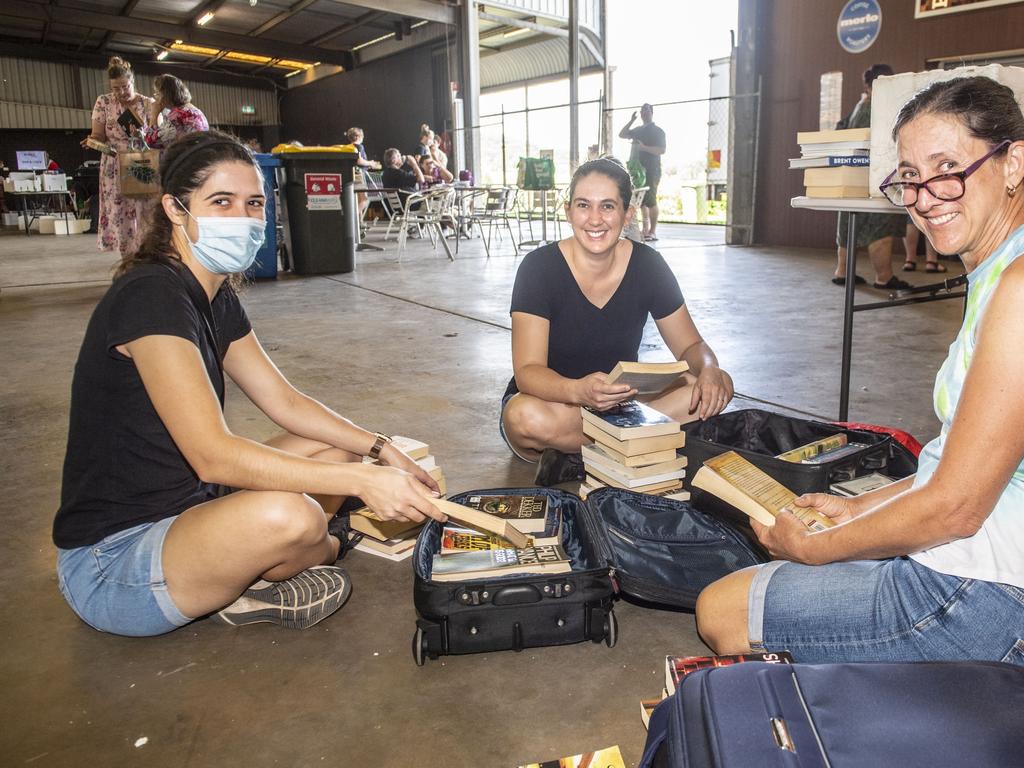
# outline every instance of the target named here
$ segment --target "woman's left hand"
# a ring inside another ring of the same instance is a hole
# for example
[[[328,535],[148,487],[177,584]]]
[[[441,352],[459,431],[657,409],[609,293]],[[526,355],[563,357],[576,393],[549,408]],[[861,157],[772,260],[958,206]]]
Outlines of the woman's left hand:
[[[731,400],[734,392],[732,380],[728,373],[716,366],[709,365],[704,367],[698,376],[694,386],[688,411],[692,413],[699,408],[698,416],[702,420],[721,412]]]
[[[381,450],[379,459],[382,464],[400,469],[409,473],[440,496],[440,489],[436,481],[410,457],[391,443],[387,443]]]
[[[810,550],[812,531],[791,513],[784,512],[776,517],[774,526],[766,526],[755,520],[750,518],[751,526],[761,543],[774,559],[814,565],[810,556]]]

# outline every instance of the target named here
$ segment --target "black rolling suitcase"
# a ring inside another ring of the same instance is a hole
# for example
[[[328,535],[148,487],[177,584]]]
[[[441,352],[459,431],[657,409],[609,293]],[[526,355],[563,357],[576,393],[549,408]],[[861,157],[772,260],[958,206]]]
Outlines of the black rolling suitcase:
[[[599,489],[584,501],[572,493],[551,488],[507,488],[468,492],[454,496],[451,500],[462,504],[472,495],[543,495],[549,500],[548,536],[557,533],[556,512],[561,520],[562,546],[573,562],[571,572],[547,575],[521,575],[456,582],[431,581],[433,556],[440,548],[442,526],[431,520],[419,535],[413,557],[415,606],[419,617],[413,643],[413,654],[417,664],[443,655],[462,654],[576,643],[588,640],[614,646],[618,631],[612,603],[618,591],[646,601],[692,609],[701,590],[713,581],[733,571],[765,561],[765,557],[732,527],[684,502],[609,488]]]
[[[684,677],[677,692],[654,711],[641,768],[746,768],[750,766],[798,766],[802,768],[836,768],[934,766],[998,768],[1024,764],[1024,731],[1021,727],[1021,712],[1024,707],[1024,669],[1003,662],[959,662],[800,664],[767,664],[756,662],[700,670]]]

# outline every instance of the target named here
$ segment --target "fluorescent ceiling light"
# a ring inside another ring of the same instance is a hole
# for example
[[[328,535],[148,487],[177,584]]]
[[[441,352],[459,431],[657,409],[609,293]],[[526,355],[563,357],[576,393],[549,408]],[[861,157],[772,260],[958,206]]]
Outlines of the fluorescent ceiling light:
[[[509,38],[525,33],[532,31],[527,28],[516,28],[516,29],[508,31],[503,34],[503,37]]]
[[[163,50],[158,53],[158,54],[156,58],[158,61],[162,61],[167,58],[169,54],[167,50]]]
[[[209,11],[200,17],[196,23],[200,26],[204,26],[206,24],[214,18],[214,13]]]

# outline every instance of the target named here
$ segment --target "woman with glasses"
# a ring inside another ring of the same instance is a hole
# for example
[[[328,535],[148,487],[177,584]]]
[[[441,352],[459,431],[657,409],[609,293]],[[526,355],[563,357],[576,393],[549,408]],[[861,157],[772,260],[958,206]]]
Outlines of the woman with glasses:
[[[149,125],[153,99],[136,92],[134,76],[130,63],[116,56],[109,59],[107,71],[111,92],[98,97],[93,108],[91,134],[80,142],[84,148],[90,139],[107,145],[111,152],[102,154],[99,181],[100,206],[98,228],[98,248],[102,251],[117,250],[122,258],[126,258],[138,248],[142,238],[145,224],[156,203],[155,198],[124,197],[121,193],[120,175],[117,153],[130,150],[132,137],[141,137]],[[130,131],[124,126],[133,124],[127,120],[119,120],[127,111],[138,127]]]
[[[702,637],[719,653],[788,648],[800,662],[988,659],[1024,665],[1024,397],[1024,257],[1024,117],[1011,89],[983,76],[938,82],[917,94],[899,111],[894,130],[899,164],[880,189],[892,202],[904,206],[939,254],[960,254],[971,284],[963,324],[936,379],[933,405],[942,423],[940,435],[924,447],[916,475],[854,499],[814,493],[799,498],[796,505],[815,508],[835,520],[836,526],[813,534],[787,512],[770,528],[751,523],[775,562],[731,574],[708,587],[697,601],[697,620]]]
[[[875,273],[873,287],[878,289],[895,290],[910,288],[910,284],[895,277],[892,268],[892,252],[894,239],[905,235],[905,219],[899,216],[881,213],[859,215],[857,219],[856,248],[858,252],[865,249]],[[871,110],[871,95],[873,82],[879,77],[893,74],[892,68],[885,64],[874,64],[863,73],[864,91],[860,100],[849,116],[840,122],[839,128],[870,128]],[[837,233],[837,266],[832,282],[838,285],[845,285],[846,278],[849,214],[840,212]],[[854,278],[858,284],[866,282],[856,274]]]

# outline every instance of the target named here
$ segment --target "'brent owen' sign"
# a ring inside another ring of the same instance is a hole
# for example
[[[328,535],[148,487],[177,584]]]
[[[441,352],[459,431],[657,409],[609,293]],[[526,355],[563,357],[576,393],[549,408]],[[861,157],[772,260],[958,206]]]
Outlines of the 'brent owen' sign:
[[[845,51],[856,54],[866,51],[877,38],[880,30],[882,18],[882,12],[877,0],[849,0],[843,8],[839,16],[837,24],[837,35],[840,44]]]

